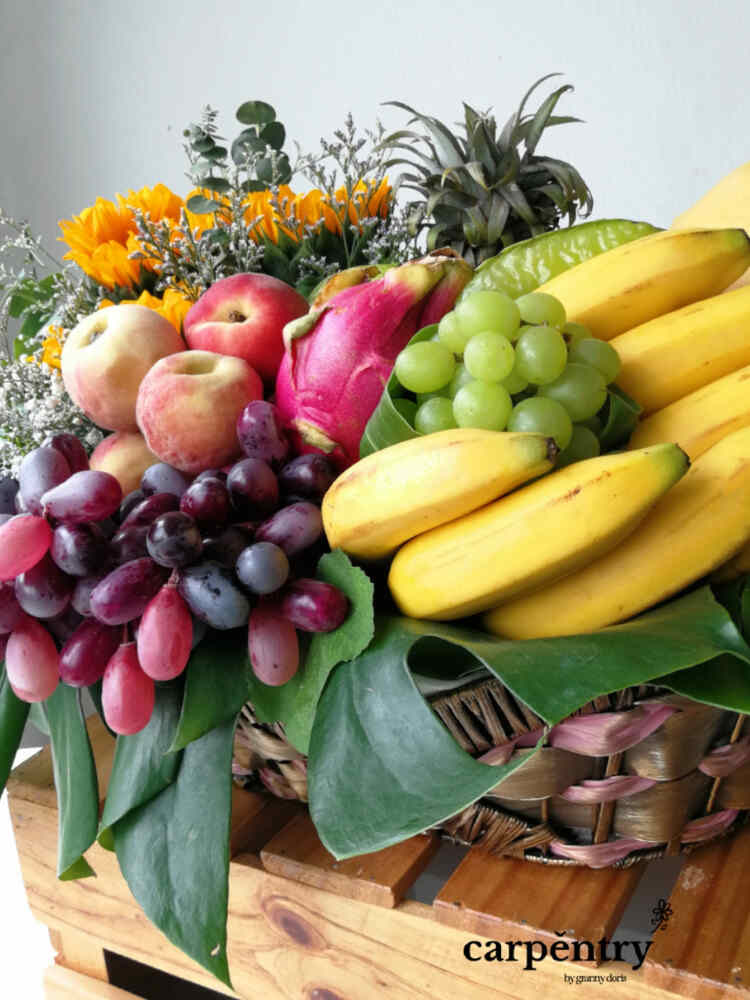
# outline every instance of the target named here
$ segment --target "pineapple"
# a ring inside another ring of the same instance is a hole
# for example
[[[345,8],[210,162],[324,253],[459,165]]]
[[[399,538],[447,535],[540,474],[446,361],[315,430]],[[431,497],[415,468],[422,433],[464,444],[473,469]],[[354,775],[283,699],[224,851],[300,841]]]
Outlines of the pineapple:
[[[535,88],[555,74],[548,74],[533,85],[498,136],[496,122],[489,112],[481,113],[465,104],[464,138],[454,135],[440,120],[420,113],[402,102],[388,102],[412,114],[409,124],[420,122],[426,131],[400,130],[384,138],[382,147],[407,151],[412,156],[389,159],[387,166],[406,164],[418,173],[403,174],[401,183],[421,194],[424,202],[410,205],[428,225],[427,244],[429,251],[448,244],[474,267],[509,245],[558,227],[565,213],[571,226],[578,215],[588,216],[593,204],[590,190],[576,169],[565,161],[536,155],[536,148],[546,127],[581,120],[573,117],[552,115],[561,96],[573,87],[563,85],[546,98],[534,115],[524,113],[525,104]]]

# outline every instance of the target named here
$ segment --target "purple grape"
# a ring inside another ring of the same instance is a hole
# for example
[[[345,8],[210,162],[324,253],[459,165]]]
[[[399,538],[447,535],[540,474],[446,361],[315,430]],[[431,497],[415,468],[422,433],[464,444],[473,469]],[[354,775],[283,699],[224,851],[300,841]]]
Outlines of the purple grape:
[[[14,581],[5,581],[0,584],[0,634],[6,634],[12,632],[21,622],[25,616],[25,612],[16,598]]]
[[[255,534],[256,541],[271,542],[283,549],[287,556],[292,556],[311,546],[322,536],[323,530],[322,516],[319,508],[311,502],[299,502],[279,510],[258,527]]]
[[[40,447],[34,449],[25,456],[19,469],[19,494],[26,510],[37,515],[43,514],[43,496],[66,481],[71,473],[68,463],[61,453],[52,447]]]
[[[136,526],[148,526],[159,516],[169,511],[178,510],[179,500],[173,493],[156,493],[147,497],[131,509],[121,524],[121,528]]]
[[[117,510],[122,498],[122,491],[118,480],[107,472],[95,470],[85,470],[73,474],[63,483],[44,493],[41,500],[46,515],[61,521],[76,523],[99,521],[106,519]]]
[[[296,628],[308,632],[329,632],[339,627],[347,617],[349,610],[349,600],[339,589],[332,585],[313,579],[300,579],[292,582],[282,595],[280,605],[282,614],[289,619]]]
[[[147,537],[149,529],[149,525],[139,525],[131,524],[120,529],[109,541],[109,551],[112,562],[116,565],[121,565],[132,560],[148,556]]]
[[[18,575],[15,580],[15,595],[20,605],[27,614],[39,619],[51,618],[60,614],[69,604],[75,584],[71,578],[62,572],[47,554],[31,568]]]
[[[111,572],[111,568],[107,568],[89,576],[76,579],[74,590],[71,597],[71,607],[77,612],[84,617],[88,617],[91,613],[90,602],[91,594],[96,586]]]
[[[221,469],[207,469],[198,474],[193,481],[193,485],[197,482],[203,481],[205,479],[218,479],[226,483],[227,476],[227,472]]]
[[[138,618],[163,584],[168,576],[168,571],[148,558],[140,558],[119,566],[103,578],[92,590],[90,600],[90,612],[101,623],[111,625],[124,624]]]
[[[224,482],[217,478],[208,478],[200,480],[196,480],[183,495],[180,501],[180,510],[189,515],[202,526],[219,526],[225,524],[229,519],[231,509],[229,492]]]
[[[275,475],[268,464],[258,458],[246,458],[233,466],[226,480],[233,507],[244,518],[251,520],[259,519],[268,515],[277,507],[279,498],[278,482]]]
[[[63,523],[54,528],[50,554],[52,559],[62,571],[72,576],[79,577],[90,575],[103,566],[107,557],[107,541],[100,529],[94,524],[67,524]]]
[[[326,492],[337,476],[335,466],[326,456],[317,454],[305,454],[293,459],[282,468],[279,474],[279,484],[281,491],[284,495],[296,495],[320,502]]]
[[[197,524],[189,515],[178,510],[161,515],[150,526],[147,537],[148,552],[153,560],[163,566],[172,568],[184,566],[196,561],[201,555],[203,542]]]
[[[106,539],[110,539],[118,531],[118,524],[111,516],[102,520],[95,522],[91,522],[99,529]]]
[[[260,459],[275,468],[279,467],[289,455],[290,445],[285,434],[277,408],[271,403],[262,399],[249,402],[237,419],[237,435],[240,446],[246,456]]]
[[[183,569],[180,573],[178,584],[178,590],[194,615],[214,629],[227,630],[239,627],[247,623],[250,611],[250,604],[247,598],[236,585],[231,571],[216,563],[203,561]]]
[[[234,524],[230,526],[218,536],[204,539],[202,551],[202,560],[216,562],[229,569],[233,569],[240,554],[253,540],[254,526]]]
[[[60,676],[64,683],[76,687],[87,686],[96,682],[103,676],[107,663],[119,647],[123,629],[103,624],[90,618],[81,624],[66,641],[60,653]]]
[[[289,574],[289,562],[283,550],[271,542],[261,541],[244,549],[238,558],[236,565],[236,573],[241,582],[254,593],[260,595],[268,595],[280,589],[287,581]]]
[[[83,621],[84,619],[73,607],[71,602],[60,615],[45,620],[45,625],[50,632],[60,645],[64,644]]]
[[[42,445],[51,447],[58,451],[66,460],[72,473],[89,469],[89,460],[83,444],[77,436],[67,431],[48,436],[44,441]]]
[[[16,514],[15,499],[19,489],[19,483],[14,477],[0,477],[0,513],[9,514]]]
[[[190,483],[190,479],[173,467],[165,463],[157,463],[145,469],[141,481],[141,489],[145,496],[164,493],[171,493],[179,499],[188,487]]]
[[[119,524],[123,523],[131,511],[140,503],[145,499],[145,495],[141,489],[135,489],[125,496],[121,503],[116,516]]]

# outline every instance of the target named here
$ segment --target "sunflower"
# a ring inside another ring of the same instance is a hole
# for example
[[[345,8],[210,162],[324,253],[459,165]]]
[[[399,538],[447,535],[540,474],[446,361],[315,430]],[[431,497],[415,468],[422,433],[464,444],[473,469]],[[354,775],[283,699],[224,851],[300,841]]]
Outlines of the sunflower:
[[[47,329],[47,335],[43,341],[41,351],[41,363],[45,364],[55,369],[60,369],[61,365],[60,358],[65,336],[64,330],[61,326],[51,325]]]
[[[160,299],[144,290],[137,299],[122,300],[118,305],[142,305],[154,310],[166,319],[181,333],[184,316],[193,304],[189,299],[176,289],[168,288]],[[105,308],[116,304],[110,300],[103,299],[98,308]]]

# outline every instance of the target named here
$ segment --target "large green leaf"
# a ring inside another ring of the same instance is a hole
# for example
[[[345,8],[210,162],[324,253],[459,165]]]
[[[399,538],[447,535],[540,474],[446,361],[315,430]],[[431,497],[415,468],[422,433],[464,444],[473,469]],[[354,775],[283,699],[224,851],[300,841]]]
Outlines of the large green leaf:
[[[1,797],[13,764],[14,758],[19,746],[30,708],[29,704],[18,699],[12,690],[5,671],[4,661],[0,665],[0,795]]]
[[[354,567],[342,551],[337,550],[321,557],[316,572],[317,578],[336,586],[346,594],[350,602],[350,613],[345,622],[333,632],[314,635],[307,650],[302,667],[292,680],[280,687],[272,687],[259,681],[251,670],[248,698],[252,703],[259,720],[268,722],[281,721],[284,725],[287,738],[300,752],[307,753],[317,705],[329,675],[337,664],[350,660],[366,649],[374,634],[373,584],[361,569]]]
[[[750,713],[750,671],[746,663],[731,655],[723,655],[710,662],[660,678],[656,682],[693,700],[729,710],[744,713]]]
[[[176,777],[180,762],[180,754],[168,752],[176,732],[182,699],[182,684],[170,683],[157,687],[154,711],[148,725],[136,734],[118,736],[108,790],[100,824],[100,834],[134,809],[146,803],[170,784]]]
[[[192,653],[186,671],[185,689],[180,716],[171,747],[173,751],[183,748],[212,729],[237,715],[248,696],[249,670],[246,645],[246,629],[222,633],[211,631]]]
[[[339,857],[374,851],[440,823],[489,790],[506,773],[500,768],[489,773],[467,758],[429,710],[407,665],[411,664],[443,689],[450,685],[451,662],[457,679],[471,677],[471,658],[499,678],[520,699],[551,726],[598,696],[647,682],[666,683],[663,676],[714,660],[725,652],[743,661],[738,676],[750,671],[750,651],[725,610],[715,600],[706,586],[628,622],[590,634],[551,639],[515,641],[497,639],[464,627],[404,618],[385,618],[378,623],[375,640],[365,652],[332,676],[319,704],[310,744],[309,777],[311,812],[325,845]],[[711,687],[712,665],[705,667],[700,701],[727,698]],[[429,657],[418,647],[429,642]]]
[[[625,445],[635,429],[642,409],[640,405],[616,385],[610,385],[604,412],[604,425],[599,435],[600,444],[602,452],[607,452]]]
[[[90,876],[95,874],[83,857],[96,838],[99,806],[97,775],[81,704],[81,691],[60,683],[56,690],[43,704],[50,736],[53,761],[54,780],[58,801],[58,877],[63,880]]]
[[[120,867],[135,898],[148,917],[174,944],[231,987],[226,950],[226,925],[228,898],[229,843],[231,806],[231,767],[234,719],[204,735],[185,749],[176,779],[156,797],[129,813],[114,826],[115,846]]]

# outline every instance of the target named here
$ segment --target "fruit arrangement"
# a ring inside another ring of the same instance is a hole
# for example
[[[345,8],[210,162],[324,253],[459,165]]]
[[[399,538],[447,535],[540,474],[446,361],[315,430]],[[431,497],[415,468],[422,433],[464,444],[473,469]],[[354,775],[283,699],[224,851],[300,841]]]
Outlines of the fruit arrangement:
[[[96,307],[79,316],[21,365],[57,361],[63,397],[102,441],[58,427],[36,440],[0,482],[0,786],[27,718],[48,728],[62,776],[83,766],[90,779],[59,785],[65,800],[60,876],[91,874],[83,855],[96,837],[113,847],[146,912],[195,958],[228,982],[224,943],[225,886],[196,881],[213,914],[196,928],[189,897],[163,892],[164,866],[138,849],[144,838],[165,848],[164,809],[198,832],[166,868],[198,864],[194,851],[227,842],[233,741],[238,715],[249,702],[254,726],[288,740],[309,785],[311,813],[324,844],[339,857],[377,850],[459,815],[537,753],[552,727],[612,692],[650,684],[734,712],[750,712],[747,574],[750,563],[750,296],[741,279],[750,270],[750,238],[716,193],[682,225],[665,231],[621,218],[572,223],[591,208],[591,195],[575,169],[535,152],[563,87],[532,116],[522,106],[504,129],[467,106],[463,137],[404,105],[424,131],[381,136],[381,147],[415,156],[426,250],[377,227],[394,217],[383,172],[347,188],[346,197],[279,195],[291,169],[272,107],[252,101],[237,111],[244,128],[228,153],[208,122],[193,134],[197,190],[177,212],[166,194],[147,213],[122,200],[128,239],[76,252],[89,282],[102,281]],[[499,743],[481,764],[460,750],[423,698],[495,677],[540,723],[540,739],[518,752]],[[118,743],[102,819],[79,697],[85,687]],[[278,772],[235,763],[235,777],[280,789]],[[61,298],[45,316],[41,281],[26,292],[43,322],[69,316]],[[301,262],[326,250],[330,264],[313,284]],[[639,847],[629,842],[607,847],[607,863]],[[208,785],[212,806],[197,808]]]

